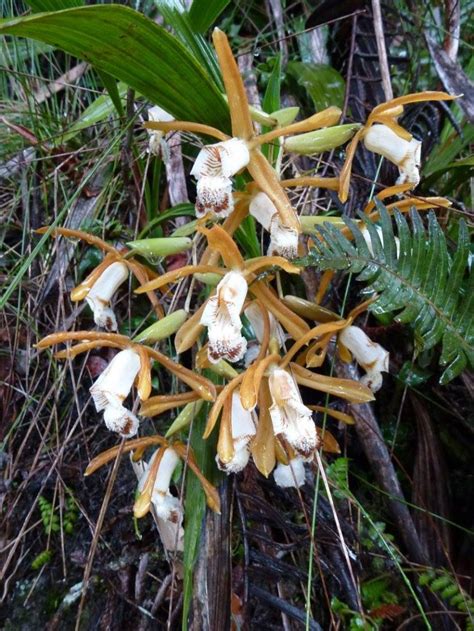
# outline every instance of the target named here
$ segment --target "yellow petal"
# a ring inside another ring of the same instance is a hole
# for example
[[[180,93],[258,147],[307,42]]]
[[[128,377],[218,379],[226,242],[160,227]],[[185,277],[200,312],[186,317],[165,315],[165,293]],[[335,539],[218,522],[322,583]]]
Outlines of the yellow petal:
[[[215,513],[220,513],[220,500],[219,495],[215,487],[204,477],[197,464],[191,449],[181,444],[173,444],[173,447],[183,460],[193,472],[199,480],[206,496],[207,504]]]
[[[139,397],[141,401],[146,401],[149,397],[151,393],[151,369],[150,360],[146,348],[140,345],[134,345],[133,348],[140,356],[140,369],[137,378],[137,389]]]
[[[124,348],[125,345],[110,341],[98,340],[89,342],[85,342],[77,344],[72,347],[66,349],[55,353],[54,355],[55,359],[72,359],[78,355],[82,353],[87,352],[95,348],[109,347],[114,348]]]
[[[309,327],[307,323],[289,309],[276,295],[273,290],[260,281],[255,281],[249,285],[249,289],[253,295],[261,301],[265,306],[277,319],[294,339],[298,339],[308,331]]]
[[[326,407],[317,405],[307,405],[312,410],[317,411],[330,416],[338,420],[347,424],[354,424],[355,422],[352,416],[331,408]]]
[[[160,395],[152,397],[145,401],[141,406],[139,412],[140,416],[153,417],[158,416],[164,412],[177,407],[185,406],[186,404],[200,400],[200,394],[194,391],[171,395]]]
[[[103,261],[77,286],[71,290],[70,295],[71,301],[75,302],[83,300],[88,295],[89,291],[96,281],[107,268],[117,259],[114,253],[107,253]]]
[[[223,408],[219,430],[219,436],[217,446],[217,453],[220,461],[224,464],[228,464],[232,459],[235,453],[232,435],[232,422],[231,415],[232,409],[231,396],[225,400]]]
[[[194,122],[186,121],[154,122],[150,121],[144,123],[144,127],[148,129],[162,131],[166,132],[171,131],[186,131],[198,134],[214,137],[222,141],[227,141],[230,137],[216,128],[207,125]]]
[[[329,333],[334,333],[346,327],[348,323],[346,320],[337,320],[337,321],[320,324],[310,330],[304,335],[297,340],[283,358],[280,364],[280,368],[285,368],[290,361],[299,350],[311,340]]]
[[[255,361],[245,372],[240,390],[240,397],[242,405],[246,410],[253,410],[257,403],[257,399],[260,388],[261,382],[265,372],[271,363],[279,363],[280,357],[278,354],[271,354],[263,359]]]
[[[411,141],[413,137],[411,133],[406,130],[390,117],[382,115],[379,115],[372,118],[372,123],[379,123],[384,125],[392,130],[396,135],[405,140]],[[366,131],[368,129],[366,126]]]
[[[158,289],[165,285],[173,283],[195,273],[215,273],[220,275],[224,275],[228,271],[221,267],[205,265],[187,265],[180,268],[170,271],[151,281],[146,283],[135,290],[135,293],[139,294]]]
[[[259,270],[273,266],[282,268],[286,272],[292,274],[301,274],[301,268],[293,264],[283,257],[279,256],[262,256],[247,260],[245,263],[245,269],[247,273],[255,273]]]
[[[315,368],[320,367],[323,363],[325,359],[329,343],[333,335],[332,332],[328,334],[324,335],[319,339],[312,345],[311,345],[306,354],[305,361],[307,367],[311,368]],[[302,365],[298,360],[298,364]]]
[[[97,331],[65,331],[63,332],[58,332],[47,336],[38,342],[35,347],[41,350],[48,347],[64,342],[72,340],[77,340],[90,341],[99,340],[115,342],[122,348],[127,348],[130,344],[130,339],[123,335],[113,333],[109,333]]]
[[[359,382],[353,380],[330,377],[314,373],[294,363],[290,364],[294,376],[298,384],[346,399],[353,403],[362,403],[374,400],[375,398],[371,390]]]
[[[215,224],[211,229],[201,228],[198,230],[205,235],[208,242],[209,247],[219,253],[227,268],[234,269],[242,269],[244,264],[244,260],[236,244],[230,235],[221,227]]]
[[[405,183],[403,184],[395,185],[384,189],[378,193],[377,192],[376,198],[380,201],[382,201],[388,197],[394,195],[403,193],[411,189],[412,185],[409,183]],[[364,207],[364,213],[368,214],[375,206],[375,200],[373,199]]]
[[[203,435],[204,440],[208,438],[212,432],[216,424],[225,402],[227,399],[232,397],[232,393],[240,384],[245,374],[241,373],[227,384],[224,387],[217,397],[214,404],[211,408]]]
[[[318,304],[322,301],[335,274],[334,270],[326,270],[322,275],[320,281],[319,287],[315,297],[315,303]]]
[[[115,254],[119,260],[123,258],[118,250],[100,238],[83,231],[64,228],[54,228],[51,233],[51,236],[56,237],[59,235],[70,238],[79,239],[97,247],[103,251]],[[45,226],[34,231],[40,234],[46,234],[51,227]]]
[[[254,463],[259,472],[267,478],[275,466],[276,461],[275,454],[275,441],[272,422],[269,412],[271,401],[267,380],[264,380],[259,391],[259,418],[255,437],[251,440],[250,449]]]
[[[175,347],[178,354],[183,353],[188,350],[194,345],[205,328],[200,322],[201,317],[207,302],[204,302],[194,314],[180,327],[175,336]]]
[[[342,112],[337,106],[332,106],[303,120],[283,127],[279,127],[264,134],[257,136],[254,142],[256,142],[260,145],[270,142],[279,137],[308,132],[324,127],[328,127],[334,125],[339,121]]]
[[[338,339],[337,345],[338,355],[342,362],[347,363],[351,363],[352,361],[352,355],[351,353],[345,345],[339,340]]]
[[[282,224],[297,231],[299,234],[302,230],[297,216],[285,192],[280,183],[278,176],[268,161],[258,148],[251,152],[251,158],[247,168],[253,178],[258,185],[261,191],[265,192],[277,209]]]
[[[339,194],[339,198],[342,203],[346,202],[348,198],[351,174],[352,164],[354,158],[355,152],[364,132],[364,127],[355,134],[347,148],[345,161],[339,177],[340,181]]]
[[[202,398],[208,401],[214,401],[216,397],[216,390],[214,384],[202,376],[178,364],[162,353],[146,346],[148,355],[152,358],[156,360],[179,379],[188,385],[194,390],[199,393]]]
[[[232,127],[232,133],[234,137],[238,137],[244,140],[249,140],[254,134],[245,88],[236,62],[233,56],[227,37],[224,32],[219,29],[215,28],[212,36],[220,67],[227,97],[231,117]]]
[[[411,103],[429,101],[452,100],[458,98],[458,96],[453,96],[441,91],[425,91],[417,93],[411,93],[388,101],[380,104],[373,109],[367,121],[370,122],[372,116],[382,113],[387,110],[389,111],[399,106]]]
[[[308,187],[323,188],[336,191],[339,190],[340,181],[338,177],[328,177],[303,176],[295,178],[281,180],[281,184],[284,188],[303,187]]]
[[[133,510],[135,519],[141,518],[147,514],[150,511],[153,490],[159,467],[165,451],[164,449],[160,449],[158,453],[154,458],[150,467],[143,487],[135,501]]]
[[[331,453],[340,454],[341,450],[337,441],[334,437],[328,430],[324,429],[316,428],[317,433],[322,445],[322,450],[326,452]]]
[[[153,445],[157,445],[168,446],[168,441],[164,438],[158,435],[155,435],[147,437],[129,440],[122,444],[113,447],[101,453],[92,460],[89,463],[84,474],[86,476],[90,475],[107,463],[114,459],[120,450],[124,454],[139,449],[141,450]]]

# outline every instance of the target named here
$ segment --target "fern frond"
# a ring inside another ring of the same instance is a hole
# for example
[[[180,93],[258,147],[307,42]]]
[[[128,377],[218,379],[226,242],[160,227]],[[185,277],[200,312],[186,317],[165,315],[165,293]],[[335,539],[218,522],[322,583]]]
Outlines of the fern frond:
[[[397,242],[391,217],[384,205],[378,202],[381,234],[374,223],[361,213],[361,218],[367,228],[370,239],[370,248],[356,222],[347,217],[343,219],[352,233],[353,241],[345,237],[338,228],[328,222],[316,227],[315,244],[304,262],[319,269],[346,270],[357,275],[357,280],[368,283],[361,294],[377,296],[369,309],[376,314],[397,312],[396,321],[413,326],[417,351],[430,349],[442,341],[442,347],[439,363],[445,368],[439,382],[445,384],[460,374],[467,364],[474,365],[474,274],[467,274],[469,254],[469,236],[465,221],[460,221],[457,247],[452,257],[449,253],[445,237],[433,211],[428,214],[428,231],[426,231],[422,220],[415,208],[410,211],[411,227],[401,212],[394,210],[394,216],[399,243]]]

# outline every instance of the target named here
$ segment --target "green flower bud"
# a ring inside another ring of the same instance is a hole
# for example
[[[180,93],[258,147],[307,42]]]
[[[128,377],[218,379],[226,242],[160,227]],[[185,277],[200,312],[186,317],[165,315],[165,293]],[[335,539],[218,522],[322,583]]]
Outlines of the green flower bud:
[[[133,341],[138,343],[139,342],[153,343],[166,338],[175,333],[186,320],[189,314],[183,309],[174,312],[156,322],[136,336]]]
[[[271,117],[276,120],[278,125],[281,127],[291,124],[295,119],[299,112],[300,108],[295,106],[293,107],[289,107],[278,110],[272,113]]]
[[[192,246],[192,240],[186,237],[168,237],[164,238],[151,238],[128,242],[127,244],[132,250],[132,251],[152,260],[158,257],[163,257],[182,252],[191,248]]]
[[[197,273],[193,275],[198,281],[210,286],[216,286],[222,279],[222,275],[213,273]]]
[[[329,127],[319,130],[285,138],[284,147],[287,152],[293,152],[305,155],[316,154],[333,149],[349,141],[355,133],[360,128],[360,124],[346,124]]]
[[[173,233],[172,236],[173,238],[184,237],[188,237],[196,232],[197,224],[197,220],[193,220],[178,227]]]
[[[201,398],[200,400],[193,402],[187,404],[176,418],[165,434],[165,438],[168,438],[172,435],[184,429],[189,426],[192,421],[197,415],[201,409],[204,402]]]

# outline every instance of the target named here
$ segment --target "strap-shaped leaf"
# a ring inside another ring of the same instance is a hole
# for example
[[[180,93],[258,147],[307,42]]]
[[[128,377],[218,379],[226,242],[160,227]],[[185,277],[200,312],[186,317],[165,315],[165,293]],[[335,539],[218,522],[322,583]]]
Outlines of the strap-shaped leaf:
[[[77,57],[90,62],[97,68],[121,80],[154,103],[159,105],[177,118],[205,123],[225,130],[230,130],[228,108],[223,97],[210,77],[183,44],[161,27],[138,12],[120,5],[97,5],[39,14],[0,22],[0,33],[32,38],[59,47]]]
[[[395,313],[397,322],[410,324],[414,330],[416,347],[420,350],[429,349],[442,341],[440,364],[446,366],[439,382],[446,383],[458,375],[469,364],[474,366],[474,276],[471,272],[466,280],[469,252],[469,236],[464,221],[460,220],[458,243],[453,259],[449,254],[445,236],[433,212],[428,215],[428,231],[426,231],[422,220],[415,208],[410,212],[411,228],[403,215],[397,210],[393,211],[399,239],[399,255],[391,218],[386,208],[378,201],[382,239],[375,225],[366,217],[362,217],[368,231],[371,244],[369,248],[358,225],[351,219],[343,218],[352,233],[353,242],[346,238],[334,224],[326,223],[317,227],[317,233],[314,238],[315,246],[304,261],[323,269],[345,270],[358,273],[357,280],[367,282],[363,294],[376,295],[376,299],[368,309],[375,313]]]

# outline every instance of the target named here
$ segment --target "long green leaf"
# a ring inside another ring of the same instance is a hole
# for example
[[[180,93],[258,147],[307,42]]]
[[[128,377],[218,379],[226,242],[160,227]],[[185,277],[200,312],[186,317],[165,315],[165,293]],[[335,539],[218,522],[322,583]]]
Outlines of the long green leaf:
[[[209,29],[228,4],[229,4],[230,0],[193,0],[189,14],[190,22],[195,32],[203,33]]]
[[[31,7],[34,12],[58,11],[72,8],[82,6],[84,4],[83,0],[27,0],[27,4]]]
[[[190,19],[189,14],[183,11],[183,7],[179,0],[155,0],[156,6],[164,18],[166,23],[173,28],[177,36],[190,51],[196,59],[211,76],[221,92],[224,91],[220,70],[213,49],[203,36],[195,31],[192,26]]]
[[[197,121],[219,127],[225,131],[229,131],[229,115],[225,100],[211,79],[182,43],[157,24],[134,10],[118,5],[80,7],[52,13],[44,13],[0,22],[0,33],[32,38],[61,48],[70,53],[91,63],[97,68],[121,80],[154,103],[158,104],[177,118]]]

